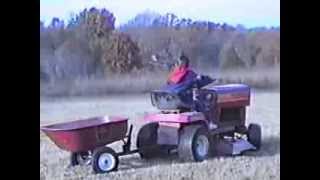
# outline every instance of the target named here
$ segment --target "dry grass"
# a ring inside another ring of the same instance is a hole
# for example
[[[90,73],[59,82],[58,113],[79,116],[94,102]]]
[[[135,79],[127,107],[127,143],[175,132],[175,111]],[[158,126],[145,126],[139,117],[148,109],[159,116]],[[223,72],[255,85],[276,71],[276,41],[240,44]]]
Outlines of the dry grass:
[[[262,127],[262,146],[260,152],[253,152],[244,156],[234,157],[211,158],[201,163],[182,163],[175,156],[165,159],[158,159],[147,161],[140,159],[137,154],[121,157],[119,167],[119,171],[108,174],[97,175],[93,174],[90,166],[69,168],[69,153],[61,150],[57,147],[47,138],[40,132],[40,179],[44,180],[69,179],[105,179],[120,180],[124,179],[137,180],[162,180],[166,179],[179,180],[207,180],[211,179],[220,180],[280,180],[280,94],[275,92],[253,92],[251,104],[247,111],[248,115],[247,119],[249,123],[259,123]],[[142,124],[139,120],[144,113],[156,110],[151,106],[149,97],[145,95],[116,95],[118,96],[90,97],[76,97],[53,99],[44,101],[40,101],[40,124],[46,124],[58,121],[65,121],[88,117],[103,115],[116,115],[130,117],[130,123],[134,124],[133,133],[133,147],[135,143],[137,132]],[[110,145],[119,152],[121,143],[117,143]]]
[[[254,88],[259,89],[280,89],[280,67],[275,67],[277,68],[263,69],[242,70],[238,70],[224,71],[219,73],[215,76],[214,73],[207,73],[214,77],[219,77],[218,78],[221,83],[244,83],[249,85]]]
[[[94,78],[90,79],[84,79],[69,81],[64,81],[54,82],[46,84],[42,84],[40,88],[40,94],[43,96],[69,96],[92,95],[103,95],[112,94],[141,93],[149,91],[153,89],[159,88],[165,81],[166,76],[164,76],[157,74],[151,74],[146,75],[127,75],[115,76],[103,79]]]
[[[166,81],[167,74],[162,72],[149,72],[142,74],[136,74],[116,76],[111,76],[104,79],[99,79],[95,78],[89,79],[84,79],[69,81],[62,81],[45,84],[41,84],[40,91],[41,96],[47,96],[51,97],[62,96],[80,96],[97,95],[120,94],[128,94],[145,93],[163,86]],[[217,78],[219,83],[244,83],[249,85],[254,88],[261,89],[280,89],[280,68],[275,68],[273,69],[256,69],[248,71],[243,70],[223,71],[224,72],[198,71],[202,74],[207,74],[212,77]]]

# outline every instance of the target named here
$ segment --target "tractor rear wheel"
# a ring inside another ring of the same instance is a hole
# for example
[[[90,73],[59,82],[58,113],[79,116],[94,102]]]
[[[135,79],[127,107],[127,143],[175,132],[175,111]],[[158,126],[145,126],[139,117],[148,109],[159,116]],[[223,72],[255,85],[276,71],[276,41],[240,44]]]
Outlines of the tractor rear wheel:
[[[180,135],[178,149],[178,155],[181,160],[188,161],[201,161],[205,160],[209,156],[211,149],[208,130],[205,126],[201,125],[191,125],[183,128]]]
[[[137,147],[139,150],[140,157],[144,159],[149,159],[159,157],[162,155],[164,155],[166,151],[162,150],[162,148],[161,146],[157,144],[157,137],[158,123],[150,123],[145,125],[139,130],[137,138]]]
[[[259,150],[261,145],[261,129],[260,125],[256,124],[250,124],[248,128],[248,130],[247,134],[248,140],[251,144],[255,146],[257,150]]]

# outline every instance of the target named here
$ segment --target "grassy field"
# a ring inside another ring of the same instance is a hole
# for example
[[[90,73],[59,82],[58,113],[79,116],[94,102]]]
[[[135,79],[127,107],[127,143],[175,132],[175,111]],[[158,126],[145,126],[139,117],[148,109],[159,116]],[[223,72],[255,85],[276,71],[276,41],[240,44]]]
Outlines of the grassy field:
[[[121,157],[119,167],[119,171],[101,175],[96,175],[92,173],[91,166],[86,167],[68,167],[69,161],[69,153],[58,149],[45,135],[40,132],[40,178],[43,179],[109,179],[116,180],[121,179],[140,180],[149,179],[158,180],[169,179],[180,180],[192,179],[203,180],[208,179],[249,180],[280,179],[280,93],[276,92],[266,92],[254,91],[252,95],[251,105],[248,109],[248,123],[259,123],[262,127],[263,134],[261,151],[257,152],[251,152],[243,156],[233,157],[211,158],[200,163],[181,163],[175,156],[165,159],[158,159],[147,161],[140,159],[138,155],[132,155]],[[46,98],[41,100],[40,105],[40,121],[41,125],[72,120],[87,117],[105,115],[117,115],[130,117],[130,123],[134,125],[133,138],[135,142],[137,132],[142,123],[140,120],[144,113],[157,111],[150,105],[149,95],[112,95],[114,96],[84,97]],[[119,150],[121,143],[115,143],[110,145],[117,150]]]
[[[103,79],[94,78],[77,80],[67,81],[60,81],[48,83],[40,83],[40,95],[43,97],[88,96],[92,96],[116,94],[134,94],[145,93],[163,86],[166,81],[167,74],[159,72],[152,72],[147,73],[135,74],[108,77]],[[196,70],[197,73],[210,76],[217,79],[217,83],[245,83],[256,89],[280,90],[280,68],[274,68],[272,69],[257,69],[248,71],[242,70],[236,70],[220,72],[216,71]]]

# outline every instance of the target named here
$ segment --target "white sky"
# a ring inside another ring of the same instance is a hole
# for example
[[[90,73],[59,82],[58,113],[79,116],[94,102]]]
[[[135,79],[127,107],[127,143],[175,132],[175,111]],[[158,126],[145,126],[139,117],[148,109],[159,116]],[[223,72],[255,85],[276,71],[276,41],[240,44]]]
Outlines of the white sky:
[[[45,21],[47,25],[52,17],[58,17],[67,20],[72,12],[77,13],[85,8],[89,8],[93,6],[100,8],[105,8],[114,13],[116,17],[116,25],[125,23],[139,13],[140,13],[147,9],[157,12],[161,14],[168,13],[173,13],[180,17],[190,18],[193,20],[208,20],[219,23],[224,22],[234,25],[238,24],[242,24],[247,27],[262,26],[280,26],[280,0],[40,0],[40,19]]]

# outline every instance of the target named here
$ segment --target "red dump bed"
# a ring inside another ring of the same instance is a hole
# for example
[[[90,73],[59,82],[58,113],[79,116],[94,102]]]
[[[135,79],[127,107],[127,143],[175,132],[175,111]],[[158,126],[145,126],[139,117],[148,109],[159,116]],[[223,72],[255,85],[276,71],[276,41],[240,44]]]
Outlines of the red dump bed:
[[[81,152],[85,151],[92,150],[97,147],[101,146],[123,139],[126,135],[127,127],[127,123],[128,119],[120,117],[110,117],[106,116],[104,117],[97,117],[74,121],[49,125],[41,127],[41,130],[60,148],[68,151],[75,152]]]

